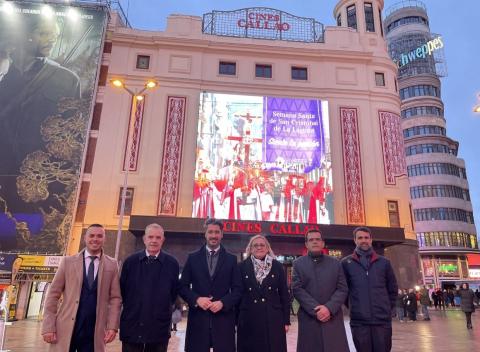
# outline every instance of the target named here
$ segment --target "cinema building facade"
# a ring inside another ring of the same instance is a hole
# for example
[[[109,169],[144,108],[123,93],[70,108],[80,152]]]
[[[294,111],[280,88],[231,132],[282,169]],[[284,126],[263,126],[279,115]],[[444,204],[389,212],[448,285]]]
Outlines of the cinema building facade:
[[[146,225],[155,221],[165,227],[166,234],[165,249],[177,257],[182,266],[188,253],[203,244],[203,222],[206,217],[225,219],[225,247],[241,258],[249,238],[258,232],[267,235],[289,274],[292,259],[305,253],[303,235],[307,228],[318,228],[323,232],[330,255],[342,257],[353,251],[352,231],[355,226],[365,225],[373,227],[376,249],[392,259],[401,285],[411,286],[421,281],[417,242],[412,226],[409,189],[400,123],[400,101],[396,81],[397,67],[389,57],[381,23],[382,0],[341,0],[333,12],[338,26],[326,27],[310,18],[302,18],[271,8],[253,8],[227,12],[215,11],[201,16],[169,15],[165,32],[133,30],[112,18],[108,28],[73,233],[68,246],[68,253],[76,253],[81,246],[81,235],[90,223],[106,224],[108,236],[107,251],[113,254],[122,201],[122,186],[125,179],[124,169],[129,168],[120,259],[142,247],[141,236]],[[152,78],[159,87],[142,92],[140,100],[135,94]],[[126,89],[115,87],[109,82],[120,79]]]

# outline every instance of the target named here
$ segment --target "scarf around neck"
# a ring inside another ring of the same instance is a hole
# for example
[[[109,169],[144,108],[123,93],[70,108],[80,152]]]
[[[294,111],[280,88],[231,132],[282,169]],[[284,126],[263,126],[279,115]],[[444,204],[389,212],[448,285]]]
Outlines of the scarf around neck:
[[[255,276],[258,283],[262,284],[263,281],[267,276],[272,268],[273,258],[271,255],[267,254],[263,260],[257,259],[252,255],[251,258],[253,264]]]

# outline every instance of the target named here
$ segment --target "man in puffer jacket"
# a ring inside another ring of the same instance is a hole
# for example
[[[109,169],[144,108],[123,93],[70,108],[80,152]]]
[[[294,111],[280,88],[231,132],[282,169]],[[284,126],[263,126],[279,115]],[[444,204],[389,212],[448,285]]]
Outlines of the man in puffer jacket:
[[[398,285],[390,261],[384,257],[377,254],[372,247],[372,237],[371,230],[366,227],[357,227],[353,233],[356,248],[353,254],[343,259],[342,264],[349,289],[350,322],[353,339],[357,352],[390,351],[392,346],[392,313],[394,316]]]

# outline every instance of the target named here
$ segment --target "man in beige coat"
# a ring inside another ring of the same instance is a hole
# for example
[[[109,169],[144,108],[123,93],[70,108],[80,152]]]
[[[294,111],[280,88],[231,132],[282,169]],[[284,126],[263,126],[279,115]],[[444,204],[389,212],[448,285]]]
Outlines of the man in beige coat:
[[[121,304],[121,296],[119,282],[119,273],[117,261],[103,253],[103,247],[105,240],[105,232],[103,226],[94,223],[87,230],[84,236],[86,248],[76,255],[63,258],[48,292],[44,307],[44,318],[42,328],[42,335],[45,342],[51,344],[50,351],[69,352],[104,352],[106,344],[114,340],[118,329]]]

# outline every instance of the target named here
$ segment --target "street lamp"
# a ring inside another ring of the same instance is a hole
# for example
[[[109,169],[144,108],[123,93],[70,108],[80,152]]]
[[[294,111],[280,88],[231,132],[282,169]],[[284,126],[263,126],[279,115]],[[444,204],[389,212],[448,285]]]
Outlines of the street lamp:
[[[130,137],[131,133],[133,130],[135,121],[132,117],[132,109],[129,116],[129,126],[127,134],[127,146],[126,151],[128,156],[124,158],[124,177],[121,198],[121,205],[117,233],[115,252],[115,259],[118,260],[123,226],[123,220],[125,213],[125,207],[128,184],[128,177],[129,173],[132,141]],[[153,80],[146,81],[143,88],[139,91],[135,92],[128,88],[123,80],[117,79],[112,79],[111,84],[115,87],[125,90],[131,97],[133,101],[132,103],[132,107],[136,107],[136,102],[144,100],[144,93],[148,90],[157,87],[158,83]]]
[[[473,108],[473,112],[478,113],[480,113],[480,94],[480,92],[477,96],[479,103],[479,104],[478,104]]]

